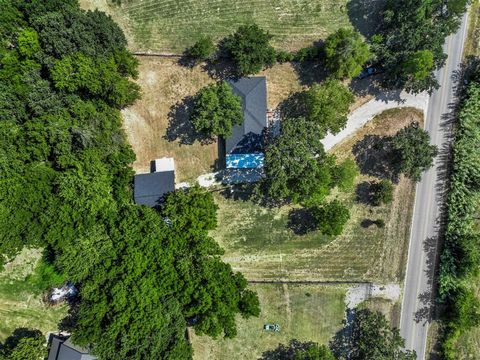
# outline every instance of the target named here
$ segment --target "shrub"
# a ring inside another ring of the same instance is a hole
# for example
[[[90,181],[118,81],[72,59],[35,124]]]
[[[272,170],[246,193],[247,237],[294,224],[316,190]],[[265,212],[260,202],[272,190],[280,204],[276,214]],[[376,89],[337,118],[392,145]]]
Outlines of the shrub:
[[[193,45],[187,50],[187,55],[192,59],[198,62],[204,61],[211,57],[215,50],[215,46],[211,37],[203,36]]]
[[[379,182],[375,182],[370,185],[371,199],[371,203],[375,206],[379,206],[382,204],[388,204],[392,202],[393,196],[393,184],[389,181],[384,179]]]
[[[294,55],[293,53],[282,50],[277,50],[276,53],[276,61],[280,63],[290,62],[293,61],[294,57]]]
[[[244,75],[255,74],[259,72],[265,67],[271,66],[275,63],[276,57],[275,49],[269,44],[272,37],[268,32],[263,30],[257,24],[248,25],[240,26],[236,32],[225,39],[223,47],[227,55],[232,59],[235,64],[238,75]]]
[[[349,210],[341,203],[337,200],[334,200],[322,206],[313,208],[312,212],[316,226],[316,228],[326,235],[332,235],[336,236],[342,234],[344,226],[350,217]]]

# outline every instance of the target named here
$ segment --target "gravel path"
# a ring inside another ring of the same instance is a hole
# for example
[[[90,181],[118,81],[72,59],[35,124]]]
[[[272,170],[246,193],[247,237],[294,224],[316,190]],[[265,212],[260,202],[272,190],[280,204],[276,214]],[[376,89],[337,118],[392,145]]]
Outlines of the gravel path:
[[[380,113],[386,110],[399,107],[413,107],[422,110],[425,114],[428,104],[428,93],[423,93],[414,95],[404,92],[395,91],[393,92],[386,92],[379,95],[354,111],[348,116],[347,126],[339,133],[335,135],[329,134],[322,140],[325,150],[328,150],[346,138],[353,134],[370,120]]]

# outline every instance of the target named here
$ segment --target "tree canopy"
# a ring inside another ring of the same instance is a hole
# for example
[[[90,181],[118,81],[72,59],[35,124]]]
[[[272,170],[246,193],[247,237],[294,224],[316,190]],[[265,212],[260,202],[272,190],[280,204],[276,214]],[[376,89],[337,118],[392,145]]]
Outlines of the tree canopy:
[[[194,45],[187,49],[187,55],[191,58],[197,62],[206,60],[212,56],[215,51],[215,46],[211,37],[206,36],[202,36],[199,40],[196,41]]]
[[[371,57],[368,45],[364,41],[359,33],[352,29],[341,28],[327,37],[324,44],[325,58],[326,65],[329,70],[335,77],[340,79],[357,77],[360,73],[364,65]]]
[[[312,213],[316,228],[321,231],[325,235],[336,236],[340,235],[343,231],[344,226],[349,219],[350,215],[348,208],[344,206],[341,202],[337,200],[332,201],[322,205],[311,208]]]
[[[233,60],[238,75],[247,75],[259,73],[265,67],[272,66],[276,60],[276,55],[275,50],[269,43],[272,37],[268,32],[262,29],[256,24],[245,25],[240,26],[235,33],[229,36],[224,40],[223,47],[227,55]]]
[[[119,359],[189,359],[193,351],[185,336],[187,326],[191,326],[200,334],[231,337],[236,334],[235,315],[256,316],[260,313],[257,295],[247,288],[246,280],[220,259],[222,250],[207,233],[216,226],[216,209],[212,195],[196,187],[171,194],[160,211],[134,204],[132,193],[133,171],[130,164],[136,159],[123,130],[120,110],[140,97],[139,87],[131,80],[137,76],[138,61],[127,51],[125,37],[112,19],[99,11],[89,12],[81,10],[75,0],[61,0],[21,2],[7,0],[1,3],[0,20],[0,186],[0,264],[12,258],[24,247],[44,247],[47,271],[59,271],[59,276],[75,283],[79,289],[79,295],[63,325],[78,345],[90,345],[100,360]]]
[[[336,338],[331,344],[336,350],[337,359],[342,359],[363,360],[367,359],[386,360],[396,359],[401,360],[412,360],[416,359],[416,353],[409,350],[404,350],[404,340],[400,335],[398,329],[394,328],[393,329],[382,313],[378,312],[374,312],[368,309],[356,309],[353,315],[353,319],[349,330],[350,336],[346,343],[336,343]],[[348,348],[348,355],[344,352]]]
[[[440,68],[443,64],[446,57],[442,48],[446,36],[456,30],[460,22],[461,17],[465,11],[468,0],[451,0],[447,1],[439,0],[406,0],[402,1],[388,0],[381,13],[381,21],[376,35],[371,38],[372,50],[377,60],[383,67],[386,73],[385,84],[390,87],[403,87],[410,91],[419,92],[426,90],[432,91],[439,86],[433,74],[433,70]]]
[[[318,344],[314,342],[301,342],[293,338],[287,345],[281,344],[275,349],[264,352],[259,360],[335,360],[335,358],[327,346]]]
[[[14,331],[12,335],[8,337],[4,343],[0,345],[0,360],[43,360],[47,355],[47,349],[45,337],[39,330],[35,330],[24,328],[19,328]]]
[[[317,125],[303,118],[288,118],[282,120],[281,134],[268,144],[265,153],[265,167],[266,179],[262,184],[266,189],[266,196],[278,200],[290,198],[294,202],[302,202],[314,199],[323,199],[328,193],[330,188],[334,186],[332,181],[331,170],[334,164],[334,159],[325,154],[321,140],[322,136]]]
[[[227,82],[223,81],[216,84],[209,85],[199,91],[195,98],[195,102],[193,111],[191,115],[191,121],[196,131],[204,134],[210,137],[219,136],[227,139],[232,133],[232,126],[239,125],[243,122],[243,117],[242,106],[240,97],[234,94]]]
[[[416,181],[420,180],[422,172],[432,166],[434,157],[437,155],[438,151],[436,145],[430,145],[430,138],[428,133],[419,127],[418,123],[413,123],[395,134],[391,141],[393,147],[397,165],[399,172],[403,173],[407,176]]]
[[[336,134],[342,130],[346,126],[349,109],[354,100],[354,95],[350,92],[348,88],[343,85],[338,81],[330,79],[320,85],[315,84],[306,92],[305,97],[306,118],[310,121],[318,125],[320,129],[322,138],[329,132]]]

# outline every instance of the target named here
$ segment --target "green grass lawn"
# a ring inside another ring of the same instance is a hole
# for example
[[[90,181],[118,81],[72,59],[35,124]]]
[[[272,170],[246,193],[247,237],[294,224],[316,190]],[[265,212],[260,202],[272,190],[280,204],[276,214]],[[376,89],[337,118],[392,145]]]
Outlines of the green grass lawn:
[[[192,45],[201,35],[209,35],[218,40],[235,30],[239,25],[251,22],[255,22],[275,36],[273,43],[276,46],[289,49],[295,49],[322,38],[340,27],[350,26],[346,0],[222,0],[122,0],[121,6],[109,5],[109,12],[113,13],[115,18],[120,18],[131,35],[134,43],[129,45],[136,49],[181,52],[188,46]]]
[[[342,326],[345,310],[344,298],[346,291],[345,287],[322,286],[312,285],[277,285],[257,284],[250,287],[258,293],[262,312],[259,317],[246,320],[239,317],[237,321],[238,335],[233,339],[220,339],[215,341],[205,336],[196,336],[191,331],[191,339],[194,350],[194,359],[256,359],[264,352],[276,348],[279,343],[287,344],[290,339],[297,339],[303,341],[314,341],[319,343],[326,344]],[[262,326],[267,323],[278,323],[282,330],[278,333],[264,331]]]
[[[317,231],[308,232],[304,235],[298,235],[289,228],[289,213],[295,207],[289,206],[269,209],[256,205],[250,201],[236,200],[227,197],[218,192],[213,193],[219,207],[218,216],[218,228],[211,234],[225,250],[224,259],[236,270],[240,271],[250,280],[275,279],[302,280],[364,280],[380,282],[399,282],[403,280],[414,197],[414,184],[403,177],[394,189],[394,200],[391,205],[374,207],[356,202],[354,191],[350,193],[333,193],[332,197],[339,196],[350,209],[351,216],[342,235],[335,238],[323,235]],[[338,157],[348,156],[354,143],[368,134],[392,134],[412,121],[421,121],[422,115],[417,110],[403,109],[398,111],[391,111],[379,116],[356,134],[353,138],[348,139],[334,150]],[[360,225],[367,219],[372,220],[383,219],[386,225],[383,229],[373,225],[367,228]],[[357,183],[374,180],[368,176],[362,175],[357,178]]]
[[[67,306],[48,306],[43,303],[41,297],[41,290],[37,288],[31,277],[38,262],[41,256],[40,250],[29,250],[25,249],[12,263],[6,265],[5,269],[0,274],[0,341],[4,341],[16,328],[24,327],[41,330],[44,334],[50,331],[57,331],[57,325],[67,312]]]

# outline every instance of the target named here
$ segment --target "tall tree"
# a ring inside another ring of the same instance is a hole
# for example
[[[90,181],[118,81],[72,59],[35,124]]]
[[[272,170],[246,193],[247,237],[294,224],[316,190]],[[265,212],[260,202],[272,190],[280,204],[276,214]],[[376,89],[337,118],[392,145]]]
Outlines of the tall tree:
[[[232,126],[239,125],[243,122],[243,115],[241,101],[240,97],[236,96],[227,82],[223,81],[216,84],[209,85],[199,91],[195,98],[194,108],[190,119],[196,131],[204,134],[210,137],[219,136],[227,139],[232,133]]]
[[[277,200],[283,200],[290,199],[294,202],[302,202],[319,201],[327,195],[330,188],[334,186],[331,176],[331,169],[334,164],[334,159],[326,155],[321,142],[322,134],[316,124],[303,118],[288,118],[282,120],[281,134],[277,137],[267,146],[265,154],[265,169],[266,177],[261,186],[265,188],[267,197]]]
[[[321,132],[321,137],[325,136],[328,131],[335,135],[339,132],[346,126],[349,109],[354,100],[353,94],[343,85],[339,81],[333,80],[328,80],[321,85],[315,84],[306,92],[305,97],[306,119],[317,124]]]
[[[246,25],[240,26],[235,33],[229,36],[224,40],[223,47],[230,58],[234,61],[238,75],[244,75],[255,74],[259,72],[265,67],[271,66],[275,63],[276,57],[275,49],[269,43],[273,36],[255,24]]]
[[[393,146],[395,159],[399,172],[401,172],[415,181],[419,181],[421,177],[421,173],[432,166],[434,157],[437,155],[438,151],[436,145],[430,145],[430,138],[428,132],[420,128],[418,123],[412,123],[412,124],[402,129],[393,137],[391,142]]]
[[[371,57],[368,45],[363,40],[360,33],[352,29],[341,28],[327,37],[324,44],[325,58],[326,65],[330,72],[337,78],[342,79],[355,77],[359,75],[364,65]]]

